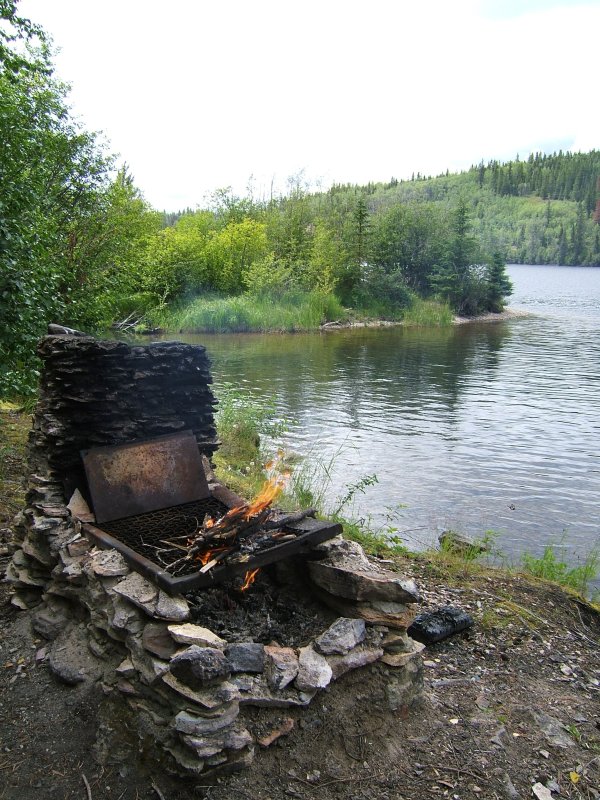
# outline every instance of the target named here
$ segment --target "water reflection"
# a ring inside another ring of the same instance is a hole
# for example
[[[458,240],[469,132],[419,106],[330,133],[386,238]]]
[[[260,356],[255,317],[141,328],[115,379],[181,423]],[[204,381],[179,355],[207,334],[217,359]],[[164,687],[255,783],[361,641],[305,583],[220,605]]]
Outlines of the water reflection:
[[[407,542],[418,547],[431,542],[442,529],[450,527],[480,536],[487,528],[500,531],[500,547],[511,555],[526,549],[539,554],[549,539],[567,540],[571,561],[599,542],[597,498],[600,494],[599,450],[600,446],[600,269],[590,278],[594,285],[580,288],[583,313],[567,313],[559,295],[543,295],[545,268],[518,268],[516,305],[528,309],[527,296],[535,296],[544,314],[495,324],[473,324],[444,329],[364,329],[311,334],[175,337],[205,344],[211,356],[216,385],[226,381],[245,386],[260,397],[274,397],[280,415],[294,420],[284,444],[315,461],[337,457],[329,494],[334,499],[364,475],[376,473],[380,482],[358,497],[355,512],[385,523],[387,507],[406,504],[397,514],[397,524]],[[547,285],[562,286],[553,278]]]

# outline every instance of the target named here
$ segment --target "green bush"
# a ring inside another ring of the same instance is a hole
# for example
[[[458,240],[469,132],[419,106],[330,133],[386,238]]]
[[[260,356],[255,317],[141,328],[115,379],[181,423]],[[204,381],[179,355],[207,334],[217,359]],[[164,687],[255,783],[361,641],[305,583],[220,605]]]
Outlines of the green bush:
[[[523,555],[522,562],[526,572],[536,577],[551,581],[571,588],[582,594],[586,594],[590,582],[598,576],[600,568],[600,553],[598,549],[592,550],[583,563],[572,568],[565,562],[557,558],[552,545],[545,547],[542,557],[535,557],[527,553]]]

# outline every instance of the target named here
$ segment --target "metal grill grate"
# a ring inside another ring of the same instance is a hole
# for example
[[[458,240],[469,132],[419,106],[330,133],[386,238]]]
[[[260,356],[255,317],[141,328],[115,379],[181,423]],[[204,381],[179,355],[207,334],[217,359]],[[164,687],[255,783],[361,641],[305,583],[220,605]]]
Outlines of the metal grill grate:
[[[156,548],[168,547],[162,541],[179,536],[192,535],[202,523],[206,515],[218,519],[230,509],[225,505],[212,497],[207,499],[108,522],[102,523],[102,529],[116,537],[129,547],[152,561],[156,562]],[[197,571],[198,565],[192,564],[180,574],[189,574]],[[173,560],[181,554],[173,547]]]

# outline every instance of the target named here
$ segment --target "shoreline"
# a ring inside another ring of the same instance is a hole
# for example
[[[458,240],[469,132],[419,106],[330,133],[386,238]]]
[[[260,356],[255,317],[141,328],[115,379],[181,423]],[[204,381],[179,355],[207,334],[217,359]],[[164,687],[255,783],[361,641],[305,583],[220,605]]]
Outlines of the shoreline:
[[[340,321],[323,323],[317,330],[324,331],[350,329],[401,327],[446,327],[433,325],[422,326],[416,325],[408,325],[402,320],[393,321],[393,320],[379,319],[375,320],[351,321],[344,322]],[[452,320],[451,325],[461,325],[473,323],[491,323],[502,322],[514,319],[524,318],[530,316],[530,312],[508,308],[501,312],[487,312],[471,317],[464,317],[455,315]]]

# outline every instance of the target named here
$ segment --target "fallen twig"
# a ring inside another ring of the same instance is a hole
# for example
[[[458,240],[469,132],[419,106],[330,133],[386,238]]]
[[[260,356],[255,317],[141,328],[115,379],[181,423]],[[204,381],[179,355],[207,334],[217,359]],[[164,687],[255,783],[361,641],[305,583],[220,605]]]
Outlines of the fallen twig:
[[[82,772],[82,778],[85,785],[88,800],[92,800],[92,794],[90,785],[88,780],[86,776]]]
[[[153,780],[151,782],[151,786],[154,791],[155,791],[159,798],[159,800],[165,800],[165,798],[163,794]]]

